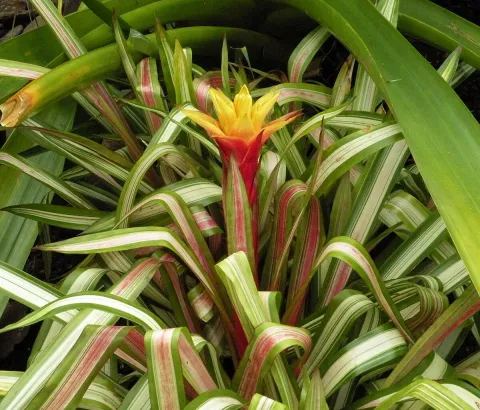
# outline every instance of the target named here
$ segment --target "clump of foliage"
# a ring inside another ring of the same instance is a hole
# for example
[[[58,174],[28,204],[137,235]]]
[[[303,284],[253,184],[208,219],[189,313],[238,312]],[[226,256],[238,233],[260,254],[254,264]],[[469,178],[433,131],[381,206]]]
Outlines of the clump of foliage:
[[[476,409],[480,403],[479,350],[458,364],[456,352],[480,341],[477,319],[480,302],[476,288],[480,282],[478,261],[479,187],[472,177],[479,165],[478,124],[452,90],[479,66],[480,29],[423,0],[379,0],[376,5],[365,0],[279,0],[274,2],[169,0],[119,3],[85,0],[88,7],[66,20],[49,0],[31,0],[50,27],[37,30],[37,40],[56,37],[65,54],[25,43],[33,33],[11,41],[21,53],[0,47],[0,73],[10,80],[0,79],[2,126],[13,129],[0,154],[0,183],[2,192],[0,286],[3,307],[10,297],[33,309],[26,317],[0,330],[4,332],[42,322],[25,372],[0,371],[0,409],[365,409]],[[85,255],[75,269],[44,281],[21,271],[40,227],[41,236],[34,252],[41,251],[48,268],[53,252]],[[351,52],[338,73],[332,89],[310,72],[312,61],[333,33]],[[454,51],[436,71],[408,44],[397,28]],[[301,11],[320,23],[289,49],[280,47],[278,25],[311,23]],[[439,33],[442,22],[453,19],[456,29]],[[69,238],[57,242],[49,238],[58,231]]]

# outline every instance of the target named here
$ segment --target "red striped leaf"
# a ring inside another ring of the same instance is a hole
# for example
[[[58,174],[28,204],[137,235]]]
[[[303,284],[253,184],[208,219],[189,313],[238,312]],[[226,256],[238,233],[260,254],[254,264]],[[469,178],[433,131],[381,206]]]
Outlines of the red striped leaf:
[[[262,275],[262,289],[267,289],[272,291],[285,289],[286,273],[287,267],[285,262],[283,266],[279,266],[282,254],[285,250],[285,246],[293,223],[293,210],[299,199],[304,197],[308,187],[303,182],[296,180],[291,180],[282,186],[276,195],[275,202],[274,218],[270,243],[266,259],[269,263],[265,263]]]
[[[250,342],[246,352],[236,372],[231,386],[243,397],[247,400],[251,400],[256,392],[258,386],[272,366],[276,357],[282,352],[290,347],[299,346],[304,350],[304,354],[295,367],[300,366],[308,357],[311,347],[311,340],[308,331],[298,328],[266,322],[264,322],[255,329],[254,336]]]
[[[65,408],[75,408],[80,401],[95,377],[101,370],[105,362],[110,358],[121,343],[131,328],[120,326],[87,326],[78,340],[59,366],[49,379],[39,394],[28,404],[32,408],[55,410]]]
[[[299,234],[296,242],[293,262],[288,292],[286,309],[289,309],[295,296],[300,290],[304,283],[308,281],[310,272],[312,268],[320,245],[322,240],[320,203],[316,197],[311,197],[308,209],[302,220],[299,230]],[[304,304],[305,296],[292,308],[294,309],[288,325],[295,325]]]
[[[143,58],[137,66],[137,77],[138,81],[137,86],[137,95],[140,95],[144,104],[151,107],[160,109],[165,111],[166,109],[163,91],[159,82],[157,69],[156,60],[152,58]],[[149,129],[152,135],[159,129],[162,123],[162,117],[150,111],[145,111],[145,115]]]

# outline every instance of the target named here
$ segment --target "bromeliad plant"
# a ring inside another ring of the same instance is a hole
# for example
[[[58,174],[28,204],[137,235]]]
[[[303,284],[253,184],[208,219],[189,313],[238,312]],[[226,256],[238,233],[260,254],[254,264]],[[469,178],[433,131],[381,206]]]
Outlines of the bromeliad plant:
[[[381,0],[375,5],[363,0],[276,1],[294,6],[325,24],[306,34],[290,54],[287,74],[253,68],[278,45],[273,37],[254,31],[255,4],[248,0],[170,0],[123,3],[116,13],[109,12],[111,4],[88,0],[83,15],[102,19],[73,29],[48,0],[31,0],[58,39],[70,60],[60,65],[54,48],[35,60],[24,61],[28,53],[0,61],[0,72],[13,80],[0,83],[2,125],[15,128],[0,155],[0,179],[24,174],[40,183],[31,195],[24,175],[17,189],[23,200],[2,209],[10,228],[1,233],[5,250],[18,234],[27,239],[13,245],[19,252],[0,250],[0,286],[4,305],[11,297],[33,309],[25,318],[4,328],[3,332],[43,321],[24,372],[1,372],[0,409],[315,409],[405,408],[476,409],[480,401],[478,309],[476,251],[469,248],[476,225],[457,212],[475,210],[477,183],[465,177],[479,155],[478,126],[451,89],[475,71],[460,58],[478,66],[477,49],[457,32],[461,30],[480,43],[480,30],[449,14],[457,29],[435,37],[445,12],[421,0]],[[75,269],[46,283],[16,268],[23,266],[28,242],[36,236],[36,220],[42,231],[40,249],[47,264],[53,252],[88,255]],[[308,78],[310,64],[332,33],[352,49],[331,88]],[[435,73],[395,29],[397,23],[411,34],[422,33],[434,44],[462,43]],[[287,20],[304,19],[296,10],[268,5],[265,30]],[[207,20],[236,27],[251,21],[249,29],[213,26],[178,26],[183,21]],[[60,227],[80,234],[52,244],[49,234]],[[474,344],[474,354],[458,364],[454,355],[468,344]],[[205,69],[195,63],[222,56]],[[3,179],[0,189],[13,198]],[[142,35],[154,25],[155,34]]]

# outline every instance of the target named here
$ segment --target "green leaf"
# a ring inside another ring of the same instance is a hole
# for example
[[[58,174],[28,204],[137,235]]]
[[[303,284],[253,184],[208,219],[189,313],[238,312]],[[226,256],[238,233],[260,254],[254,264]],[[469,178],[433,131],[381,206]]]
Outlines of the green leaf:
[[[389,376],[386,383],[386,387],[390,386],[399,381],[404,377],[451,332],[462,323],[477,312],[480,308],[480,300],[474,286],[470,285],[455,302],[452,303],[435,322],[416,342]]]
[[[324,23],[337,38],[347,45],[378,86],[403,130],[405,138],[436,204],[476,286],[480,289],[480,255],[477,251],[479,238],[480,222],[475,216],[480,208],[480,187],[470,176],[477,174],[480,152],[478,141],[479,127],[472,114],[450,87],[394,27],[367,0],[323,0],[312,2],[305,0],[277,0],[284,4],[290,4],[298,8],[320,23]],[[454,137],[460,132],[462,136],[460,140]],[[395,53],[386,53],[385,50],[395,50]],[[422,84],[422,90],[418,90],[418,84]],[[445,27],[452,23],[447,21]]]

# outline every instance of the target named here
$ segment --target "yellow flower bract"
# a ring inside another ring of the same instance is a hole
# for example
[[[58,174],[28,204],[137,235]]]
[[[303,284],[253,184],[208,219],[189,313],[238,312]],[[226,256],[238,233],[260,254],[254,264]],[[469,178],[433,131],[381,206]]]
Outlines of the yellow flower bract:
[[[245,84],[234,98],[233,102],[220,91],[210,87],[209,93],[219,120],[198,111],[186,110],[182,110],[190,119],[202,127],[214,138],[224,138],[241,139],[249,142],[253,140],[263,131],[261,140],[266,141],[270,135],[296,118],[289,114],[267,124],[264,124],[266,118],[276,102],[280,93],[271,91],[260,98],[253,104],[252,98],[246,85]]]

